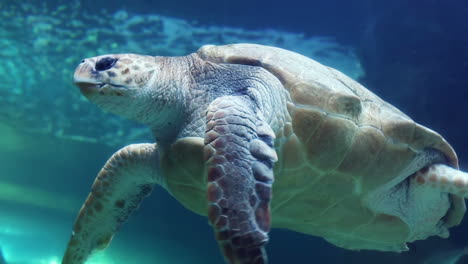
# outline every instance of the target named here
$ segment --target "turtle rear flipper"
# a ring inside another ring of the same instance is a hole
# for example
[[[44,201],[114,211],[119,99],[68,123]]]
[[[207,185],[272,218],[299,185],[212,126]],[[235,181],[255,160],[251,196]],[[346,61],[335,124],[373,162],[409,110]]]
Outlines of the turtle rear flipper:
[[[100,250],[106,248],[109,244],[113,236],[120,226],[139,205],[143,199],[151,192],[156,181],[159,159],[156,144],[132,144],[118,151],[107,161],[105,165],[99,173],[92,187],[92,190],[81,209],[74,226],[71,238],[68,244],[67,248],[61,264],[74,264],[85,263],[86,259],[96,250]]]

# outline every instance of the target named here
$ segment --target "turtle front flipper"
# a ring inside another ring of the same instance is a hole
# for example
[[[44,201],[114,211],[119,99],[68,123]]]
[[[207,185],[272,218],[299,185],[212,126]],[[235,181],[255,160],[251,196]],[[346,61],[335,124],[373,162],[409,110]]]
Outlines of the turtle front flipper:
[[[123,148],[117,152],[107,161],[105,165],[99,173],[92,187],[92,190],[81,209],[74,226],[71,238],[61,264],[74,264],[85,263],[86,260],[94,251],[106,248],[110,242],[114,234],[131,213],[138,207],[140,203],[151,191],[156,181],[158,166],[158,155],[156,144],[134,144]]]
[[[270,226],[270,204],[272,183],[274,179],[273,172],[273,166],[278,157],[273,147],[275,135],[271,128],[264,120],[254,103],[246,97],[240,96],[225,96],[215,100],[210,104],[206,115],[205,152],[205,159],[207,163],[208,183],[207,194],[209,202],[209,220],[215,231],[217,239],[227,261],[234,264],[254,264],[267,263],[267,258],[264,247],[268,239],[268,233]]]

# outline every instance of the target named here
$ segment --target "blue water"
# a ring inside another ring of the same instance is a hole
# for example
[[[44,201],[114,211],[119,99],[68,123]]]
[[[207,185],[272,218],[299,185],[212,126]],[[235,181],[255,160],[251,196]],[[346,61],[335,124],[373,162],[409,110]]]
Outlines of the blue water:
[[[103,112],[85,100],[71,82],[73,71],[82,58],[103,54],[125,52],[171,56],[188,54],[205,44],[248,42],[277,46],[296,51],[337,69],[356,79],[420,123],[441,133],[458,152],[461,169],[468,170],[467,104],[468,72],[468,4],[463,1],[387,1],[377,4],[370,0],[352,1],[225,1],[129,1],[30,1],[0,0],[0,246],[7,263],[44,264],[59,263],[69,237],[74,219],[99,169],[114,151],[132,142],[148,142],[152,140],[148,131],[140,125]],[[158,187],[123,227],[107,250],[94,257],[89,263],[115,264],[128,263],[224,263],[206,219],[189,212],[162,189]],[[365,252],[352,252],[332,246],[322,239],[285,230],[272,230],[267,249],[271,263],[403,263],[420,263],[429,252],[463,248],[468,244],[468,225],[466,221],[452,230],[450,240],[412,244],[410,253],[400,254]]]

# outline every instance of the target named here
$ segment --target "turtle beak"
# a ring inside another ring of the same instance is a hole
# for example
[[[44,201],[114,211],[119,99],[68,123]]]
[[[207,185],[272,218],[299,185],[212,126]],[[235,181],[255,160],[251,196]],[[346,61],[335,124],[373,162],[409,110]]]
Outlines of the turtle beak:
[[[94,70],[93,62],[92,64],[88,59],[84,59],[78,66],[75,71],[73,79],[74,85],[78,86],[83,95],[87,97],[92,95],[98,93],[100,89],[105,84],[99,81],[100,73]]]

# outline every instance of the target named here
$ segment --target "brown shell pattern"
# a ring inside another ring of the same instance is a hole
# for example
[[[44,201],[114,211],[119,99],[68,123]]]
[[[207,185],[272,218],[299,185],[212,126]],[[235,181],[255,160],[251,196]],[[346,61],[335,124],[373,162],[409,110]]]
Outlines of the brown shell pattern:
[[[418,152],[426,148],[438,149],[445,154],[452,166],[457,167],[459,162],[452,148],[440,135],[429,129],[416,123],[403,113],[374,94],[358,83],[342,73],[299,54],[278,48],[249,44],[234,44],[223,46],[204,46],[196,53],[203,59],[218,63],[228,63],[261,66],[278,78],[289,92],[292,101],[287,107],[291,121],[280,134],[284,143],[279,152],[279,161],[275,169],[276,180],[274,186],[274,195],[272,203],[273,225],[277,227],[285,227],[306,233],[328,237],[330,241],[345,247],[352,248],[356,241],[347,243],[347,238],[340,237],[339,233],[348,234],[352,230],[356,237],[367,237],[386,238],[386,243],[393,245],[404,243],[408,231],[398,218],[388,215],[374,213],[362,206],[361,198],[367,194],[392,181],[396,174],[404,168]],[[455,217],[447,222],[448,226],[458,224],[465,206],[461,197],[452,196]],[[290,215],[301,216],[306,223],[291,223]],[[298,208],[294,203],[312,205],[305,208]],[[365,248],[366,241],[362,241],[361,247]],[[382,245],[383,250],[389,250]]]

